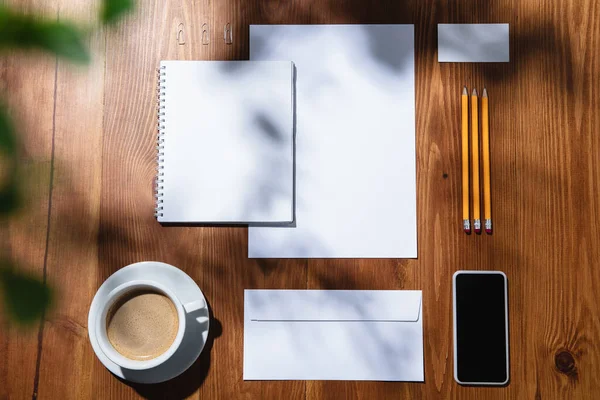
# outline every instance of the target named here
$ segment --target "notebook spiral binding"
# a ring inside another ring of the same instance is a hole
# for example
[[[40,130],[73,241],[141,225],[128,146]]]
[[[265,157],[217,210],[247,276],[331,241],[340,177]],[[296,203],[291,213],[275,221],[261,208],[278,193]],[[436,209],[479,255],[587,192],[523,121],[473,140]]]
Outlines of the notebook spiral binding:
[[[165,116],[165,98],[166,66],[161,66],[157,70],[157,143],[156,147],[157,153],[157,173],[155,183],[155,196],[156,204],[154,217],[157,218],[163,216],[163,210],[164,168],[163,164],[164,160],[164,154]]]

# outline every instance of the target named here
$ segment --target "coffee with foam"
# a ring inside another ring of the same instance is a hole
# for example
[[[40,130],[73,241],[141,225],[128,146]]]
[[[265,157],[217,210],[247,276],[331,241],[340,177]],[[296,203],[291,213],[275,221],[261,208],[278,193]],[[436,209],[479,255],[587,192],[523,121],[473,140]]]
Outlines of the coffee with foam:
[[[124,295],[115,302],[107,314],[106,327],[108,340],[117,352],[131,360],[142,361],[150,360],[159,356],[168,350],[173,343],[177,335],[179,327],[179,319],[177,310],[170,298],[160,292],[149,290],[134,290]]]

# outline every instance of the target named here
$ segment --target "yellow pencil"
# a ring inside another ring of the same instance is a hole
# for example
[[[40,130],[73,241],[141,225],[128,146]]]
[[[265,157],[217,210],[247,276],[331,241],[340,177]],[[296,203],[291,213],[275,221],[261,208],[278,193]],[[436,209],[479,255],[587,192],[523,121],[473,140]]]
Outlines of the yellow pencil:
[[[471,232],[469,210],[469,146],[468,139],[469,141],[468,126],[468,92],[466,86],[463,89],[461,98],[462,108],[462,204],[463,230],[468,234]]]
[[[490,176],[490,158],[489,135],[489,121],[488,97],[486,88],[484,88],[482,95],[482,140],[483,162],[483,179],[484,201],[484,207],[485,229],[486,233],[491,234],[492,230],[491,203]]]
[[[476,233],[481,233],[480,208],[480,199],[479,176],[479,149],[478,126],[478,95],[476,89],[473,89],[471,97],[471,126],[472,130],[471,134],[472,146],[472,151],[473,195],[473,211],[474,229]]]

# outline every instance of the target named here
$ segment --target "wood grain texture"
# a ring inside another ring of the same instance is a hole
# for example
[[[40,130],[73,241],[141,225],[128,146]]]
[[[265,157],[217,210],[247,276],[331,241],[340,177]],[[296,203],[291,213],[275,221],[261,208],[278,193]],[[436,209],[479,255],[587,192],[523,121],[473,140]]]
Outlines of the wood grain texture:
[[[35,384],[39,398],[83,399],[93,397],[90,371],[94,361],[94,354],[89,343],[87,332],[87,310],[97,287],[99,212],[101,180],[103,102],[104,98],[104,34],[101,30],[87,38],[94,62],[88,67],[75,66],[59,59],[56,68],[55,97],[56,105],[53,140],[54,155],[52,174],[52,193],[48,234],[48,254],[46,266],[46,275],[49,283],[57,288],[57,303],[44,322],[41,340],[40,371]],[[75,2],[68,0],[58,0],[59,20],[75,20],[81,24],[92,23],[96,18],[97,2]]]
[[[22,254],[35,271],[44,272],[45,237],[48,233],[46,276],[62,295],[55,309],[47,315],[42,327],[41,354],[37,352],[38,341],[4,329],[0,332],[0,398],[29,398],[36,387],[38,398],[90,398],[357,399],[595,399],[600,388],[600,294],[600,239],[600,119],[600,6],[597,1],[506,0],[495,2],[424,0],[382,1],[372,4],[356,0],[291,1],[227,0],[140,0],[137,11],[116,27],[99,32],[89,40],[95,55],[92,67],[82,70],[50,60],[2,58],[1,82],[22,122],[26,153],[43,166],[53,163],[53,171],[38,167],[43,178],[34,182],[41,206],[17,228],[3,228],[2,238],[9,237],[11,254]],[[152,185],[155,171],[155,69],[161,59],[248,59],[248,25],[262,23],[415,23],[416,61],[418,260],[249,260],[246,228],[162,227],[154,221]],[[243,382],[242,377],[243,292],[247,288],[423,289],[425,383],[343,382]],[[117,380],[96,359],[87,338],[87,311],[97,287],[111,274],[127,264],[144,260],[164,261],[182,268],[200,285],[209,300],[212,316],[209,344],[195,365],[180,377],[161,385],[136,385]],[[452,377],[451,276],[458,269],[504,270],[509,280],[511,383],[505,388],[460,387]],[[490,98],[490,132],[494,234],[465,236],[461,228],[460,95],[463,85],[480,90],[486,85]],[[511,28],[511,62],[498,64],[438,64],[436,24],[445,22],[481,23],[508,22]],[[84,22],[94,20],[94,5],[80,0],[58,0],[53,3],[31,4]],[[223,25],[232,23],[234,44],[223,43]],[[209,25],[211,42],[207,47],[201,44],[203,22]],[[186,45],[175,43],[180,22],[185,30]]]
[[[23,183],[26,194],[22,208],[7,220],[0,220],[0,239],[2,243],[2,256],[8,256],[23,269],[39,278],[43,278],[47,243],[51,155],[54,103],[54,81],[56,62],[54,57],[44,56],[33,59],[21,53],[0,55],[0,99],[8,108],[11,116],[18,130],[21,148],[19,156],[21,173],[25,179]],[[38,369],[40,323],[36,323],[26,329],[11,325],[0,310],[0,398],[27,398],[32,395],[34,378]],[[25,0],[5,2],[11,6],[25,12],[34,10],[48,18],[56,18],[56,5],[54,1]]]

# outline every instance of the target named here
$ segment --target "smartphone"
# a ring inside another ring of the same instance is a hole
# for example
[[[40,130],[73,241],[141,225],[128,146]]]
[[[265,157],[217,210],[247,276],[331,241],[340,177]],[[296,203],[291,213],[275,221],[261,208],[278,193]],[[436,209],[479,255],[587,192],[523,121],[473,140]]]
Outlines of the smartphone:
[[[457,383],[464,385],[506,385],[509,380],[508,294],[506,274],[499,271],[457,271],[453,276],[454,371],[454,377]]]

